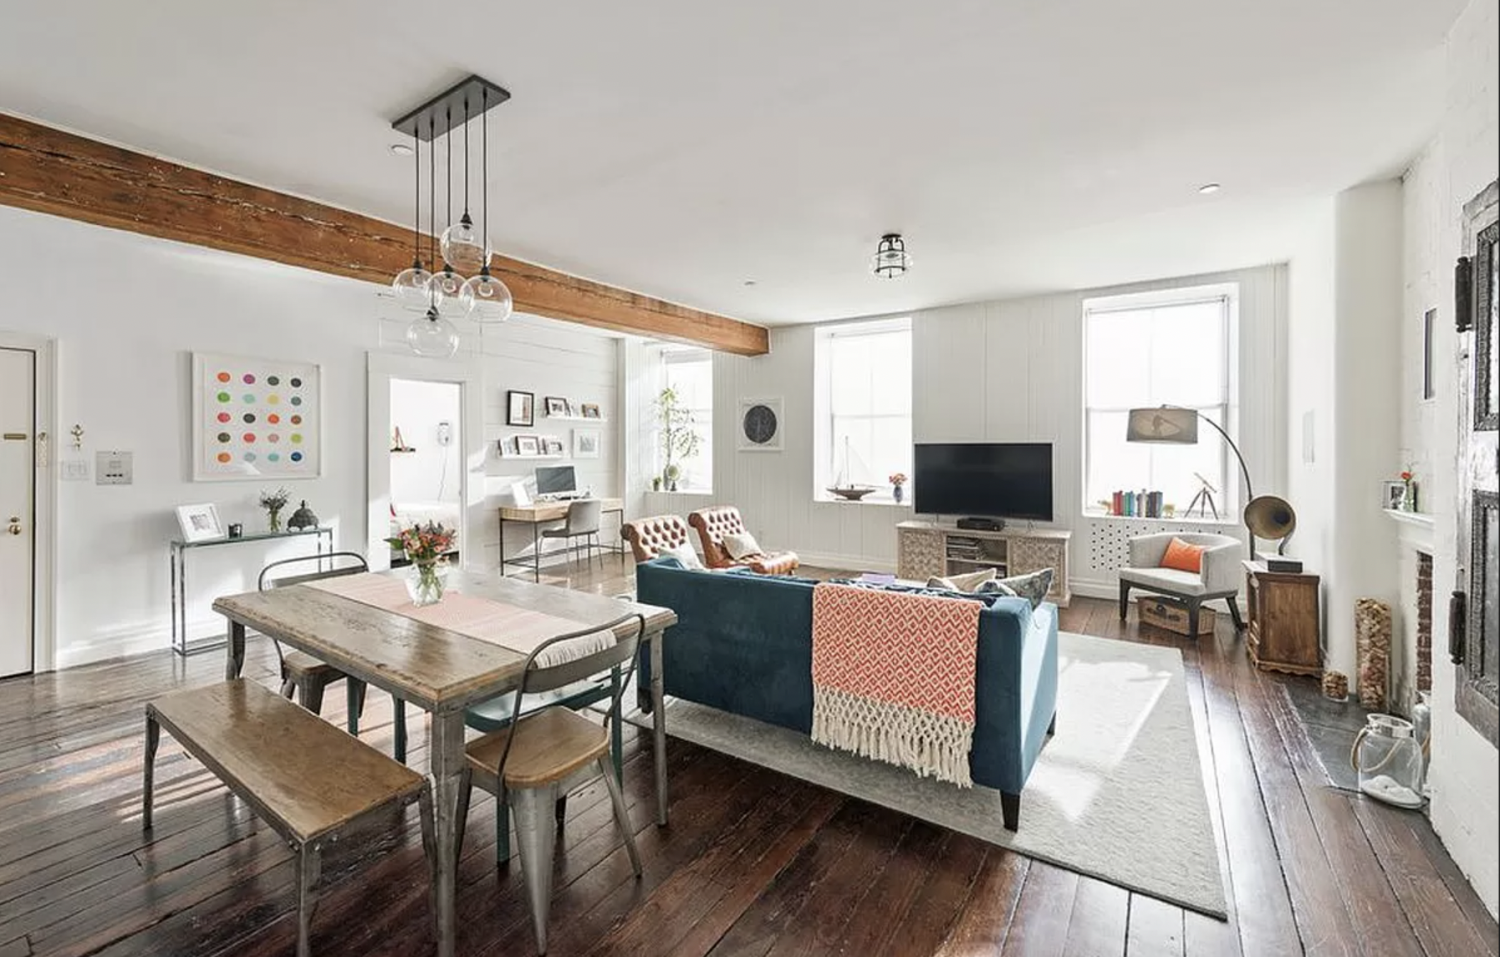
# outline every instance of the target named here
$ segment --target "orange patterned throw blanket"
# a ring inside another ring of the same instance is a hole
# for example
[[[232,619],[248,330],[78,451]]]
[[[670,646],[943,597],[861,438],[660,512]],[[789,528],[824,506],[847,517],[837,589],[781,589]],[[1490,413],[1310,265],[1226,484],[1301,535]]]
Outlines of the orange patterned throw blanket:
[[[819,743],[911,769],[920,775],[971,788],[969,762],[975,722],[975,676],[977,637],[981,603],[819,583],[814,589],[812,674],[814,699],[811,738]]]

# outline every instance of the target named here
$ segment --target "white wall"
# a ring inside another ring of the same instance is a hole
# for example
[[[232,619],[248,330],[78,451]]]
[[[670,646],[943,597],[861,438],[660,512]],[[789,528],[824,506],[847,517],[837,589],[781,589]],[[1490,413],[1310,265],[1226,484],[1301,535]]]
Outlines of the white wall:
[[[393,427],[400,427],[403,443],[413,452],[393,453],[389,456],[392,500],[398,504],[433,502],[459,503],[462,474],[462,449],[459,439],[461,407],[461,387],[456,383],[393,379],[390,385],[390,416]],[[451,441],[446,445],[439,444],[439,423],[449,423]]]
[[[1235,272],[1017,300],[972,303],[913,313],[915,441],[1049,441],[1055,443],[1055,526],[1075,531],[1070,557],[1075,589],[1108,595],[1116,586],[1115,571],[1123,520],[1086,519],[1081,516],[1082,352],[1082,302],[1089,297],[1227,282],[1240,284],[1238,374],[1242,387],[1240,443],[1258,490],[1277,491],[1285,481],[1285,393],[1281,386],[1286,332],[1286,269],[1277,265]],[[808,562],[857,569],[895,568],[895,523],[914,517],[910,505],[815,502],[813,424],[814,326],[772,328],[770,355],[753,358],[716,355],[714,496],[643,494],[644,511],[683,513],[713,502],[739,505],[753,534],[768,548],[792,548]],[[741,398],[779,396],[784,399],[784,452],[737,451],[738,402]]]
[[[1455,670],[1443,652],[1448,622],[1446,595],[1457,583],[1457,432],[1456,381],[1458,348],[1452,309],[1452,267],[1461,252],[1462,206],[1500,174],[1500,96],[1497,92],[1497,34],[1500,24],[1494,0],[1474,0],[1454,24],[1447,41],[1447,97],[1441,133],[1416,161],[1405,178],[1405,322],[1416,323],[1424,309],[1438,307],[1435,366],[1437,395],[1430,404],[1414,398],[1415,370],[1420,368],[1420,341],[1409,334],[1403,337],[1401,455],[1416,462],[1426,501],[1435,515],[1433,584],[1438,600],[1434,600],[1433,726],[1430,817],[1436,830],[1493,915],[1500,907],[1500,760],[1495,749],[1454,712]]]
[[[189,383],[192,351],[303,358],[322,364],[325,409],[323,477],[286,483],[296,500],[306,498],[325,524],[334,525],[338,546],[362,551],[366,538],[366,353],[372,350],[406,351],[403,319],[373,285],[0,206],[0,329],[56,339],[59,365],[56,456],[92,458],[97,450],[133,451],[136,483],[126,487],[57,481],[57,467],[43,481],[57,482],[57,663],[60,667],[169,645],[167,541],[179,535],[173,509],[180,504],[214,501],[224,521],[264,528],[257,493],[277,482],[190,482]],[[519,315],[481,340],[467,336],[463,348],[482,350],[486,380],[484,429],[491,440],[512,431],[503,427],[503,390],[518,388],[600,402],[609,416],[618,395],[617,339],[576,326]],[[308,550],[307,543],[242,544],[200,551],[193,559],[189,616],[194,636],[222,631],[223,623],[208,608],[214,596],[249,589],[262,563]],[[605,424],[604,456],[585,465],[581,475],[602,492],[617,492],[614,426]],[[495,477],[531,472],[494,459],[492,448],[488,471]],[[76,423],[85,430],[82,451],[74,453],[67,432]],[[494,562],[496,526],[486,526],[485,557]]]

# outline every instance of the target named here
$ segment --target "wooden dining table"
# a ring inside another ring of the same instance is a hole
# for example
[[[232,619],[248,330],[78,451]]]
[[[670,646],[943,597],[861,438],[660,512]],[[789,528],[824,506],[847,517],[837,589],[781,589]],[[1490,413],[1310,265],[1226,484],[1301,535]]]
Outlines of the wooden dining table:
[[[493,641],[462,634],[304,584],[222,597],[212,607],[228,620],[226,678],[238,678],[244,662],[246,630],[253,630],[306,653],[431,714],[429,762],[434,788],[436,855],[434,877],[439,957],[452,957],[454,951],[459,781],[465,762],[465,708],[517,689],[526,655]],[[503,577],[494,571],[455,571],[449,575],[448,588],[530,612],[540,612],[582,626],[609,623],[630,610],[644,615],[650,659],[657,821],[667,824],[666,736],[662,678],[663,631],[677,621],[672,610]],[[617,627],[617,637],[627,637],[638,626],[634,620]]]

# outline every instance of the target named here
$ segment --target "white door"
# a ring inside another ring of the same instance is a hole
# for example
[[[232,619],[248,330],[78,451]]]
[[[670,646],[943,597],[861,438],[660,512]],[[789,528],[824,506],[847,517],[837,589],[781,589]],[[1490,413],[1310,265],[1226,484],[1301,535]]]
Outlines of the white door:
[[[34,518],[35,352],[0,347],[0,678],[33,671]]]

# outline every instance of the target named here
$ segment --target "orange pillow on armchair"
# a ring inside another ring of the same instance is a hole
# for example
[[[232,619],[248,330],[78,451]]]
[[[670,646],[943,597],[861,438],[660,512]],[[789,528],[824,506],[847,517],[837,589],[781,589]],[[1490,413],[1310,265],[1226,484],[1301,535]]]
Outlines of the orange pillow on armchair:
[[[1205,550],[1205,546],[1192,545],[1174,536],[1169,543],[1160,563],[1160,567],[1198,574],[1201,570],[1202,556]]]

